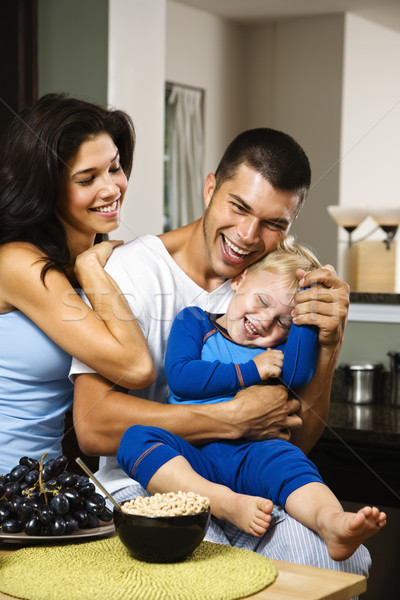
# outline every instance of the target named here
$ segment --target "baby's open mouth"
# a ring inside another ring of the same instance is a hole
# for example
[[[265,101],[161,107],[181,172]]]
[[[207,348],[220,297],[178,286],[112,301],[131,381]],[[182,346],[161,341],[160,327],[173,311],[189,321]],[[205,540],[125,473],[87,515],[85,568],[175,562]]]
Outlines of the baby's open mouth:
[[[248,317],[244,317],[244,326],[247,332],[251,335],[260,335],[256,328],[255,327],[247,318]]]

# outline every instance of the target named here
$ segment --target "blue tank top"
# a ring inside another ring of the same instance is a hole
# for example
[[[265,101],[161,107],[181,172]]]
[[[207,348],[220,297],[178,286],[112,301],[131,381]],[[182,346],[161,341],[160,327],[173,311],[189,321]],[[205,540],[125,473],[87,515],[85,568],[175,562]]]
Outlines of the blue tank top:
[[[49,338],[22,312],[17,310],[0,315],[0,473],[7,473],[16,465],[22,456],[28,456],[39,459],[44,452],[48,452],[46,459],[55,458],[62,453],[61,444],[64,432],[64,420],[66,411],[73,401],[73,386],[68,377],[71,361],[71,357],[59,347]]]

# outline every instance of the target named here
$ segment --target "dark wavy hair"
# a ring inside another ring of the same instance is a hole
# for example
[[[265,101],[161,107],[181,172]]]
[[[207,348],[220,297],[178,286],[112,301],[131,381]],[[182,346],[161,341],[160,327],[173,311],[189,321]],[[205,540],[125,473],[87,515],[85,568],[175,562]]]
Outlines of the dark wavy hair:
[[[15,117],[1,138],[0,161],[0,244],[15,241],[30,242],[39,248],[45,256],[42,279],[49,269],[55,269],[65,272],[71,261],[65,230],[55,213],[62,173],[70,159],[75,156],[81,144],[93,136],[103,133],[109,134],[120,152],[120,165],[129,179],[131,173],[135,140],[135,132],[131,117],[122,111],[105,109],[98,105],[70,97],[64,94],[49,94],[44,96],[33,106]]]
[[[287,191],[296,193],[299,198],[297,212],[299,211],[308,193],[311,181],[311,171],[309,161],[303,149],[292,137],[280,131],[268,128],[258,128],[245,131],[237,136],[228,146],[215,172],[217,190],[226,181],[233,178],[238,168],[244,164],[261,174],[277,190]]]

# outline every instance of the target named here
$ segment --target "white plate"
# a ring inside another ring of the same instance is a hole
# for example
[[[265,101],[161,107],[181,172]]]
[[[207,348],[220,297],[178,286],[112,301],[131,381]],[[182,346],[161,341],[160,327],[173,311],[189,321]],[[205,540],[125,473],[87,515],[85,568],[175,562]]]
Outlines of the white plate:
[[[40,543],[44,543],[55,542],[53,543],[68,542],[71,540],[79,540],[87,538],[98,538],[108,536],[115,533],[115,527],[114,522],[110,524],[106,524],[96,528],[88,529],[79,529],[72,533],[64,535],[46,536],[34,536],[28,535],[22,532],[13,534],[9,533],[3,533],[0,529],[0,542],[22,544],[26,545]]]

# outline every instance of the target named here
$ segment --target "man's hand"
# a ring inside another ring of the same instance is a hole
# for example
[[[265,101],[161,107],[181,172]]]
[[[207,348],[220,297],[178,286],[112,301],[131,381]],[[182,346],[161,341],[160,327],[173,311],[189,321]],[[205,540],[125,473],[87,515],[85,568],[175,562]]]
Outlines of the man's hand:
[[[289,440],[291,435],[291,430],[300,428],[302,424],[300,417],[295,414],[300,408],[299,400],[292,399],[288,400],[288,394],[285,386],[256,385],[245,389],[237,393],[234,399],[224,404],[227,411],[230,411],[227,417],[231,425],[238,429],[238,438],[244,438],[256,441],[277,438]]]
[[[299,325],[307,324],[319,326],[319,342],[321,346],[334,346],[342,341],[348,313],[350,288],[348,284],[338,278],[334,269],[331,265],[326,265],[320,269],[306,273],[300,269],[295,273],[299,278],[300,286],[306,288],[295,295],[295,307],[292,312],[293,322]]]

